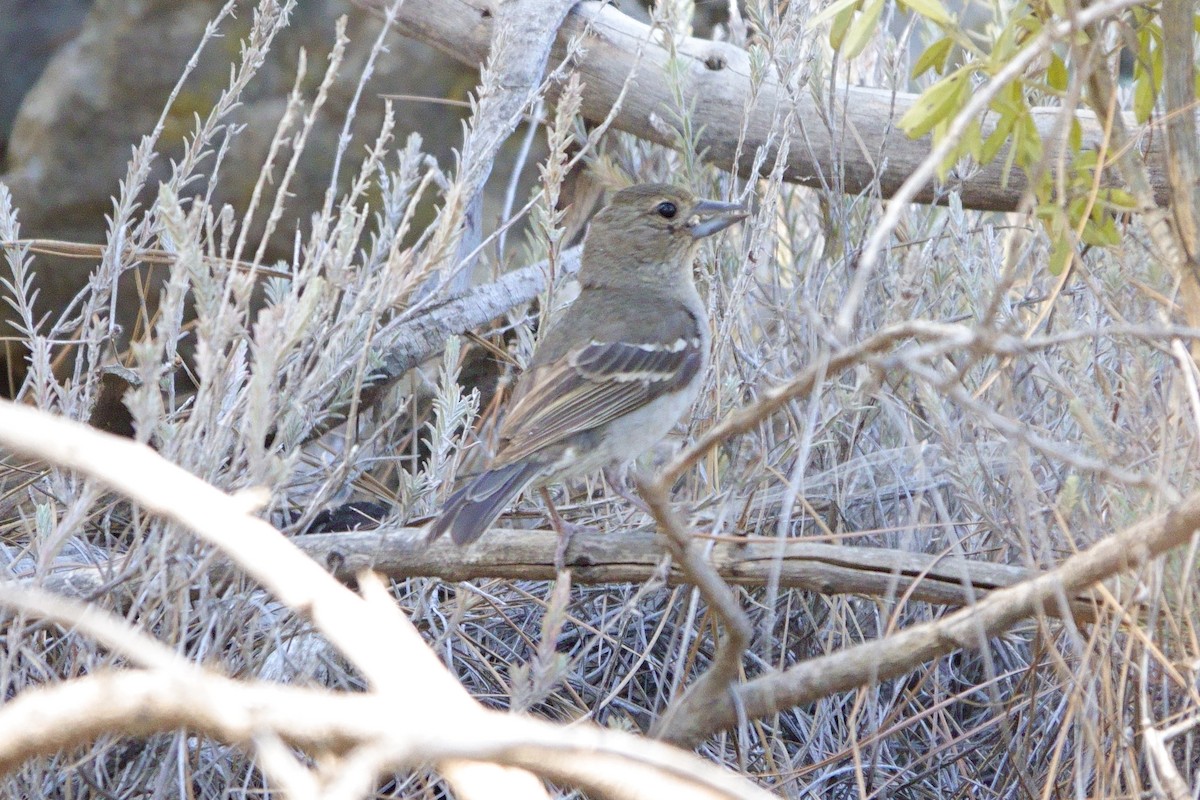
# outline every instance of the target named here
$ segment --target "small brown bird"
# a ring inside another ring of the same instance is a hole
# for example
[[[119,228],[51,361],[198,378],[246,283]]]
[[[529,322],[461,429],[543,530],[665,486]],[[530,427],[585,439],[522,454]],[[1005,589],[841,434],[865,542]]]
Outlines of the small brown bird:
[[[579,275],[580,295],[545,332],[518,383],[500,429],[498,450],[488,469],[451,495],[429,532],[430,541],[448,531],[458,545],[476,540],[520,491],[629,462],[660,440],[695,401],[709,353],[709,329],[705,308],[693,281],[693,262],[698,241],[747,217],[743,205],[697,199],[686,190],[662,184],[645,184],[623,189],[593,218],[585,238]],[[551,508],[556,529],[560,522]]]

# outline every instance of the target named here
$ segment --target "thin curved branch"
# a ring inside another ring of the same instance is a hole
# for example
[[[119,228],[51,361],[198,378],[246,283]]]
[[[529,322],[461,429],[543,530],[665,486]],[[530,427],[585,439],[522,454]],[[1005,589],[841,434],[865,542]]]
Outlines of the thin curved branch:
[[[0,707],[0,772],[13,769],[26,759],[89,742],[104,734],[136,736],[183,728],[249,745],[266,730],[289,744],[315,751],[343,751],[364,744],[387,746],[396,765],[435,762],[463,797],[546,795],[527,772],[551,777],[607,798],[695,797],[763,799],[770,796],[744,780],[694,756],[636,736],[585,726],[566,727],[482,709],[445,669],[383,587],[369,572],[358,575],[362,596],[353,594],[252,512],[262,500],[255,491],[228,495],[164,459],[147,446],[31,408],[0,400],[0,442],[11,449],[80,471],[138,501],[143,507],[193,530],[201,539],[216,546],[288,606],[302,614],[366,676],[373,690],[366,693],[338,693],[229,679],[189,663],[177,664],[156,646],[143,646],[101,619],[85,619],[101,638],[161,668],[104,673],[24,691]],[[525,773],[488,772],[491,782],[464,788],[466,774],[477,776],[478,760],[525,769]],[[41,609],[51,618],[70,616],[68,611],[50,604]],[[38,598],[31,593],[23,599],[28,610],[36,610]]]
[[[767,390],[753,403],[729,414],[702,435],[661,470],[659,480],[670,486],[711,449],[729,437],[750,431],[793,399],[811,392],[819,379],[860,363],[868,356],[887,350],[900,341],[935,329],[939,334],[945,326],[916,321],[890,326],[859,342],[832,353],[824,352],[815,356],[810,365],[794,378]]]
[[[701,551],[701,546],[685,529],[684,522],[672,507],[668,495],[670,484],[658,479],[649,481],[639,478],[636,483],[639,493],[648,505],[666,541],[674,562],[699,591],[709,609],[720,621],[723,632],[716,643],[715,654],[711,664],[697,680],[680,695],[674,698],[652,729],[652,734],[658,737],[671,728],[678,717],[704,716],[707,706],[730,689],[741,676],[741,662],[753,633],[752,624],[736,597]]]
[[[739,710],[750,718],[759,718],[836,693],[901,676],[932,659],[963,648],[978,648],[1019,621],[1039,614],[1095,583],[1141,567],[1170,550],[1188,542],[1200,527],[1200,493],[1194,493],[1169,511],[1132,526],[1065,560],[1056,570],[993,593],[976,604],[933,622],[917,625],[885,638],[842,649],[829,655],[805,661],[785,671],[760,677],[717,699],[702,718],[681,718],[662,738],[684,746],[693,746],[709,735],[737,725]]]

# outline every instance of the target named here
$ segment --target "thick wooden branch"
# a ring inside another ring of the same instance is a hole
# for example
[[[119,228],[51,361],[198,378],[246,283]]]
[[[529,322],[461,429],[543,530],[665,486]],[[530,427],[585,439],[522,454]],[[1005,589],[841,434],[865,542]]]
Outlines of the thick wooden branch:
[[[915,600],[960,607],[995,589],[1011,586],[1030,577],[1030,571],[1017,567],[881,548],[789,541],[780,546],[775,540],[756,537],[716,541],[708,558],[720,576],[732,585],[763,586],[775,572],[782,587],[803,589],[828,594],[853,594],[881,597],[898,597],[906,593]],[[394,579],[425,576],[454,581],[487,578],[554,580],[557,534],[546,530],[493,529],[470,546],[460,547],[443,539],[427,544],[422,529],[400,528],[388,530],[319,534],[296,537],[290,541],[342,581],[351,582],[360,571],[368,568]],[[661,535],[648,531],[618,531],[572,537],[565,561],[575,583],[645,582],[660,574],[669,551]],[[668,583],[683,583],[680,571],[673,569],[667,574]],[[1082,594],[1073,611],[1088,615],[1087,605]]]
[[[676,43],[676,52],[683,65],[683,106],[692,113],[700,151],[710,163],[748,176],[756,149],[766,146],[770,152],[763,169],[770,169],[780,136],[773,122],[778,109],[792,109],[794,122],[784,179],[812,187],[827,187],[855,194],[877,186],[884,197],[890,197],[930,152],[930,139],[909,140],[894,124],[914,103],[917,95],[847,86],[828,109],[808,86],[789,92],[786,81],[770,73],[758,89],[752,85],[748,53],[725,43],[689,38]],[[609,5],[590,1],[575,5],[558,32],[553,58],[562,59],[572,39],[581,39],[582,51],[573,61],[585,84],[582,113],[590,120],[601,121],[611,112],[630,72],[636,68],[636,79],[624,98],[613,122],[616,128],[660,144],[675,146],[676,134],[669,122],[678,112],[667,67],[671,55],[650,28]],[[405,0],[397,15],[398,29],[471,65],[481,64],[487,55],[493,21],[493,0]],[[940,188],[930,184],[914,198],[919,202],[936,202],[948,188],[958,190],[965,207],[992,210],[1014,210],[1026,185],[1020,171],[1003,174],[1003,154],[991,164]],[[1164,205],[1167,199],[1163,137],[1148,137],[1143,144],[1157,202]],[[1055,124],[1060,108],[1036,108],[1032,115],[1049,151],[1059,149]],[[1091,113],[1079,112],[1084,150],[1098,146],[1104,130]],[[379,12],[387,0],[355,0],[360,6]],[[735,164],[739,138],[744,144]],[[991,132],[985,120],[984,136]]]
[[[481,328],[519,305],[531,302],[544,289],[548,267],[545,260],[509,271],[493,282],[478,286],[430,307],[424,307],[419,314],[389,324],[376,338],[376,342],[384,341],[387,346],[380,367],[367,380],[368,386],[375,387],[404,374],[410,369],[442,351],[448,337]],[[560,268],[572,273],[578,269],[580,248],[576,247],[562,252]]]

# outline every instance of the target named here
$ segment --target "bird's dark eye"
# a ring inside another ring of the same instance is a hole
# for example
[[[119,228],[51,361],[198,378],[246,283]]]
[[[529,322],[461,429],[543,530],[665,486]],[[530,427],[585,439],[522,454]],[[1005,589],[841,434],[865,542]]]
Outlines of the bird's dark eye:
[[[664,201],[657,205],[656,210],[659,215],[667,219],[671,219],[675,217],[677,213],[677,208],[675,204],[668,201]]]

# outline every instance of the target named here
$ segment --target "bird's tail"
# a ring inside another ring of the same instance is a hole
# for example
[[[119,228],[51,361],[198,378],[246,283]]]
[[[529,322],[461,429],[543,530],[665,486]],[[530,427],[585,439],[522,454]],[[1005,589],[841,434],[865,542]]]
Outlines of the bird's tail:
[[[524,461],[507,465],[482,473],[450,496],[437,519],[432,524],[427,537],[430,542],[449,530],[454,542],[459,545],[466,544],[478,538],[492,523],[508,503],[536,477],[542,465],[532,461]]]

